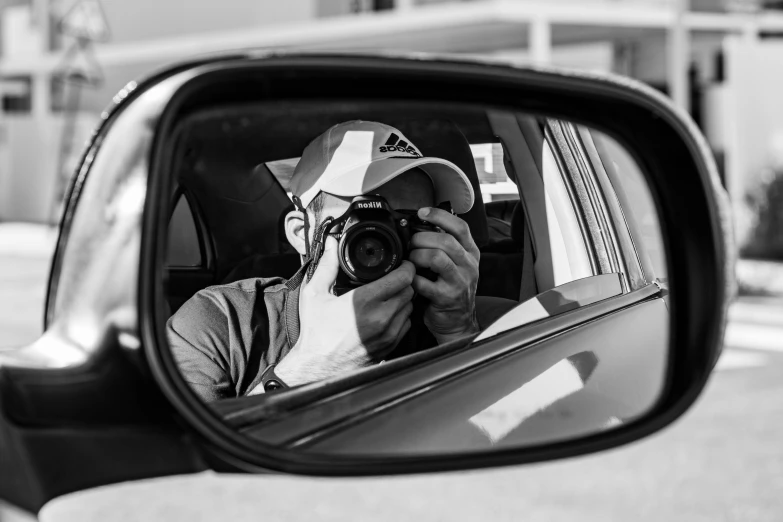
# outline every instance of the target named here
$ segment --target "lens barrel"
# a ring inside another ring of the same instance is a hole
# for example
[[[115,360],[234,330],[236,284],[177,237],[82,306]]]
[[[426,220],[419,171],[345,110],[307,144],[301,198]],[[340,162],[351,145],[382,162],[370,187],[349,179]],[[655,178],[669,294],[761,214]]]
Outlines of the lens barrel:
[[[357,283],[363,284],[376,280],[399,266],[402,260],[403,247],[397,233],[388,224],[376,221],[360,221],[354,223],[343,231],[338,248],[340,266],[349,278]]]

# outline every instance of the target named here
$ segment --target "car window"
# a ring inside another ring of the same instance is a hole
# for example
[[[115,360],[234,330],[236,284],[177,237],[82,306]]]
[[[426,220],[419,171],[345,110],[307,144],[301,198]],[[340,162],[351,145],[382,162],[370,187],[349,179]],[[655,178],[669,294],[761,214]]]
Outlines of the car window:
[[[202,265],[203,260],[196,225],[191,207],[184,194],[180,194],[171,217],[168,234],[169,238],[166,263],[168,267],[197,267]]]
[[[476,168],[483,200],[485,204],[498,201],[519,200],[519,194],[517,186],[509,177],[504,165],[503,146],[499,143],[479,143],[470,145]]]

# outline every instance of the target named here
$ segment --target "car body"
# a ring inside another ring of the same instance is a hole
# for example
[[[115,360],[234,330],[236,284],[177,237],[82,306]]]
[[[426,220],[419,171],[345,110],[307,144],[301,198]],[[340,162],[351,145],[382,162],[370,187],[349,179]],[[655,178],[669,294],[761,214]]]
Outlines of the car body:
[[[45,335],[31,346],[3,356],[0,383],[3,406],[0,440],[13,441],[1,455],[10,474],[0,479],[2,497],[33,510],[57,495],[112,482],[216,468],[334,474],[396,473],[507,464],[587,451],[590,446],[569,449],[568,442],[593,437],[596,447],[630,440],[674,420],[695,398],[717,356],[726,304],[726,240],[717,222],[716,175],[693,130],[662,101],[643,89],[625,102],[637,111],[656,111],[661,139],[647,144],[631,131],[621,143],[614,125],[641,120],[630,110],[608,121],[566,103],[569,93],[599,92],[603,80],[571,78],[558,73],[426,59],[270,56],[250,52],[177,65],[119,92],[87,148],[69,188],[47,298]],[[281,179],[270,178],[260,187],[244,183],[257,167],[293,158],[326,124],[362,116],[391,121],[402,107],[428,126],[434,119],[452,119],[466,142],[456,163],[470,170],[470,145],[501,144],[510,181],[518,186],[519,203],[486,202],[473,206],[479,217],[464,217],[482,251],[484,280],[505,274],[498,266],[522,265],[513,284],[495,283],[477,293],[487,304],[511,301],[513,306],[495,308],[481,335],[402,357],[348,376],[276,393],[201,404],[178,373],[163,332],[169,315],[198,290],[226,280],[248,258],[271,255],[292,271],[297,258],[280,247],[277,218],[252,220],[254,202],[270,196],[280,212],[289,204]],[[448,85],[482,79],[500,96],[502,81],[526,82],[565,101],[536,107],[547,116],[500,109],[472,100],[461,113],[430,101]],[[686,281],[684,274],[717,282],[698,296],[669,290],[672,281]],[[671,161],[695,181],[671,192],[660,172]],[[338,92],[356,88],[365,80],[382,106],[341,99]],[[697,213],[686,228],[670,227],[681,195]],[[700,328],[704,347],[677,351],[676,344],[699,336],[676,335],[679,328]],[[181,172],[199,173],[217,164],[225,178],[211,186]],[[401,92],[414,92],[407,82],[431,102],[391,104]],[[81,466],[90,455],[114,456],[109,463],[98,460],[64,479],[62,470]],[[685,323],[672,312],[703,314],[708,320]],[[523,209],[523,232],[514,234],[514,209]],[[604,86],[621,94],[633,91],[607,79]],[[593,117],[608,133],[584,125]],[[649,151],[670,144],[666,156]],[[223,102],[212,112],[199,104]],[[396,73],[403,79],[393,86],[388,79]],[[306,118],[289,118],[297,107]],[[302,130],[290,121],[309,121]],[[255,113],[242,102],[257,102]],[[249,135],[266,146],[253,147]],[[193,154],[192,142],[205,145]]]

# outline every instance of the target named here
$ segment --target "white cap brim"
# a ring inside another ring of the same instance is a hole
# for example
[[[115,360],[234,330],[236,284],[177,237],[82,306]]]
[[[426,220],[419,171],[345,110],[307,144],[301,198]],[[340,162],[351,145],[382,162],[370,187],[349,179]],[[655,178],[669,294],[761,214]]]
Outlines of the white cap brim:
[[[434,188],[436,204],[446,201],[450,201],[453,211],[457,214],[464,214],[472,208],[474,201],[474,192],[470,181],[461,169],[451,162],[443,159],[431,157],[413,158],[401,158],[394,157],[376,160],[345,171],[341,174],[328,180],[325,184],[319,184],[317,188],[321,191],[339,196],[352,197],[367,194],[405,172],[413,168],[419,167],[431,178]],[[303,202],[306,207],[310,202]],[[316,196],[313,193],[309,200]]]

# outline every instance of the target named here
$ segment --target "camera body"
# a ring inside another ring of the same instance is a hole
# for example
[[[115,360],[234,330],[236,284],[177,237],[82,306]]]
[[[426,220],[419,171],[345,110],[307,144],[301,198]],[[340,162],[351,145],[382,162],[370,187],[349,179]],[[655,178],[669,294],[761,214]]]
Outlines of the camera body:
[[[442,232],[441,229],[419,218],[416,210],[392,210],[382,196],[365,195],[355,197],[345,214],[333,222],[330,234],[339,234],[338,257],[341,269],[336,281],[334,292],[339,295],[351,289],[376,280],[400,266],[403,260],[407,258],[410,251],[410,242],[413,235],[422,231]],[[419,274],[434,280],[436,275],[428,270],[419,270]],[[438,208],[451,211],[450,202],[439,204]]]

